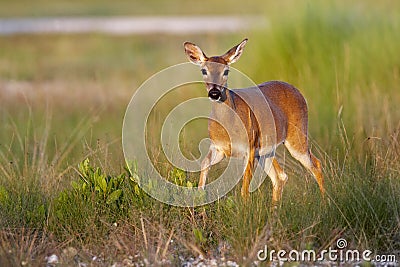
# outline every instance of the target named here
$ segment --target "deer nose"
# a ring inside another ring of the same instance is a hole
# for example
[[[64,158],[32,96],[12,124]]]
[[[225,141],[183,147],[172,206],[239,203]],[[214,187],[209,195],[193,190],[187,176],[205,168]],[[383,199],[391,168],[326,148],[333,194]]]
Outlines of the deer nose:
[[[215,88],[212,88],[208,93],[208,97],[213,100],[219,100],[221,97],[221,91]]]

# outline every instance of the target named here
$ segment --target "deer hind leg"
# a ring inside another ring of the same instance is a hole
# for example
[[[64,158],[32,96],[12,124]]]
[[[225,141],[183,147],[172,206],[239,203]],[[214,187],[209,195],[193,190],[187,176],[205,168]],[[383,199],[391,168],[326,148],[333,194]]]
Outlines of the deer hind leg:
[[[201,164],[201,172],[198,187],[204,189],[204,188],[206,181],[207,176],[211,166],[216,164],[223,160],[225,156],[225,154],[221,151],[217,149],[213,146],[211,146],[207,155],[203,160]]]
[[[292,156],[297,160],[307,169],[312,173],[316,180],[319,186],[322,196],[325,194],[324,181],[323,177],[321,164],[319,160],[312,154],[308,146],[307,140],[304,135],[302,142],[293,142],[293,140],[287,140],[285,143],[286,148],[287,148]]]
[[[266,158],[265,161],[264,169],[270,178],[273,185],[273,193],[272,200],[275,205],[281,199],[282,191],[283,193],[283,188],[287,180],[287,176],[281,167],[276,159],[277,158]]]

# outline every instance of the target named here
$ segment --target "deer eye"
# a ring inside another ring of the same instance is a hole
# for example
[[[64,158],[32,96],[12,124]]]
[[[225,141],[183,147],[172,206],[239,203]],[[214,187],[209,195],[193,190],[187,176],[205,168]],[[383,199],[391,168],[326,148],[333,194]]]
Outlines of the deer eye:
[[[226,76],[228,75],[229,71],[229,69],[225,69],[223,75]]]
[[[207,75],[207,70],[205,69],[201,69],[201,71],[203,75]]]

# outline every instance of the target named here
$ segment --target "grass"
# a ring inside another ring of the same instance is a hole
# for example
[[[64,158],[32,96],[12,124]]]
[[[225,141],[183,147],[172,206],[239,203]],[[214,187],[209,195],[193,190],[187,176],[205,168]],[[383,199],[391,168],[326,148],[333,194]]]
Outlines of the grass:
[[[0,37],[0,107],[1,111],[0,156],[0,265],[22,265],[43,266],[46,257],[54,253],[60,256],[61,266],[74,265],[74,259],[97,266],[108,266],[116,262],[148,262],[160,265],[179,265],[181,256],[186,258],[199,256],[225,258],[246,266],[255,260],[257,251],[267,245],[272,249],[314,249],[319,251],[334,245],[339,237],[347,239],[351,249],[369,249],[377,253],[395,254],[400,250],[400,142],[400,114],[397,109],[400,98],[400,59],[397,54],[400,37],[400,17],[396,8],[384,2],[377,3],[366,1],[354,5],[331,1],[315,4],[297,3],[293,6],[284,1],[266,12],[271,21],[271,28],[260,32],[247,33],[250,40],[241,59],[235,66],[257,82],[273,79],[285,80],[299,87],[309,103],[310,131],[313,151],[323,162],[328,197],[324,202],[312,177],[282,149],[278,151],[289,177],[280,207],[275,211],[270,211],[271,185],[267,180],[246,204],[241,200],[239,187],[218,202],[195,208],[179,208],[162,204],[148,196],[137,186],[134,176],[125,170],[120,137],[124,111],[133,92],[147,77],[168,66],[186,61],[181,44],[187,39],[196,42],[207,51],[221,53],[242,39],[242,35],[114,37],[101,35],[35,36],[18,36]],[[172,176],[180,175],[179,179],[197,184],[197,176],[187,175],[162,165]],[[185,135],[185,148],[194,150],[191,139],[197,128]],[[79,166],[88,157],[89,161]]]

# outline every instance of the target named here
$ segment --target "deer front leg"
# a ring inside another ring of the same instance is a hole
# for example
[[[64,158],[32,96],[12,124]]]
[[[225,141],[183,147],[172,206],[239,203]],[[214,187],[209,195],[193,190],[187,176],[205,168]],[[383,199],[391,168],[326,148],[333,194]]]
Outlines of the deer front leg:
[[[273,185],[273,189],[272,202],[275,207],[279,203],[282,194],[283,188],[287,180],[287,176],[283,170],[280,166],[278,162],[275,158],[266,158],[265,161],[264,169],[266,173],[267,173],[271,180]]]
[[[241,194],[244,199],[247,199],[249,196],[249,185],[253,175],[254,166],[255,156],[255,148],[252,146],[251,145],[248,158],[245,171],[243,178],[243,181],[241,190]]]
[[[210,148],[207,155],[203,160],[201,164],[201,172],[198,187],[202,189],[204,189],[204,188],[206,181],[207,176],[211,166],[216,164],[220,162],[225,156],[223,152],[217,149],[213,146],[210,146]]]

